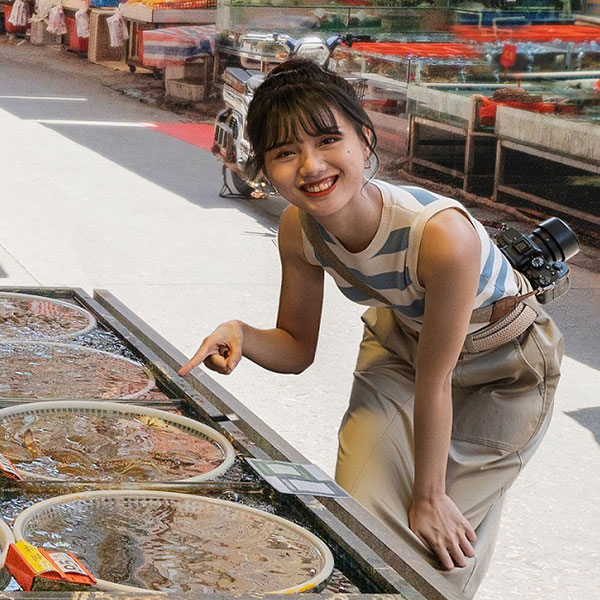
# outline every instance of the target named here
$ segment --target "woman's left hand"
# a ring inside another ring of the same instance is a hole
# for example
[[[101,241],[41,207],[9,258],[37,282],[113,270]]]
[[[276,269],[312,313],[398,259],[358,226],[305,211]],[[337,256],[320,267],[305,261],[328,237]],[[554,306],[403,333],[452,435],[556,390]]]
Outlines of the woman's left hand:
[[[450,497],[444,494],[434,499],[413,500],[413,504],[409,512],[409,524],[411,529],[425,545],[433,550],[438,557],[444,570],[450,570],[455,567],[465,567],[467,563],[466,558],[475,556],[472,543],[476,541],[476,534],[470,523],[464,516]]]

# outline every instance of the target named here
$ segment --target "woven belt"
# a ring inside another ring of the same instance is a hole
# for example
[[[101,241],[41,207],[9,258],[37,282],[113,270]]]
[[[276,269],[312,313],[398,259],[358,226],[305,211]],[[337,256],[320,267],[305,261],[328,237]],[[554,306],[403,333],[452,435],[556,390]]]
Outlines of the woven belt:
[[[465,340],[463,351],[469,353],[475,353],[493,349],[514,340],[527,330],[533,323],[538,315],[538,310],[535,309],[536,301],[528,299],[518,304],[516,308],[507,315],[485,327],[468,335]]]

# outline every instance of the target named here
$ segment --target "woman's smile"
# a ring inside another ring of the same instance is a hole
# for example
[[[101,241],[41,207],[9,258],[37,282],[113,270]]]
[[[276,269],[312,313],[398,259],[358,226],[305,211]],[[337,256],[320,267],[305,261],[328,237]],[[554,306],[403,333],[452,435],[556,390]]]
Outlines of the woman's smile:
[[[300,186],[306,195],[314,198],[318,197],[322,197],[333,191],[337,182],[339,177],[337,175],[325,178],[313,183],[306,183]]]

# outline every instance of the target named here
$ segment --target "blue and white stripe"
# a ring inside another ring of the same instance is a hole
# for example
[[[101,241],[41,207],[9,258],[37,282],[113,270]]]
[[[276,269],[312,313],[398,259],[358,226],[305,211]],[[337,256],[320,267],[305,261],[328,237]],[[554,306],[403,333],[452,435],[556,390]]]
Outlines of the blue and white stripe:
[[[472,222],[481,240],[481,275],[473,309],[487,306],[504,297],[517,294],[519,290],[513,270],[506,258],[492,241],[482,225],[471,217],[464,207],[459,203],[424,189],[412,186],[395,186],[379,181],[372,181],[380,188],[384,201],[381,223],[373,240],[365,250],[357,253],[348,252],[330,233],[319,225],[320,232],[328,246],[356,277],[381,294],[403,319],[416,329],[420,329],[424,312],[424,290],[420,287],[415,273],[418,262],[418,248],[424,228],[429,219],[440,211],[450,207],[460,209]],[[325,263],[322,256],[317,256],[309,241],[303,233],[303,244],[306,257],[313,264],[319,264],[329,272],[344,295],[354,302],[368,306],[383,306],[383,304],[351,285]],[[471,324],[470,330],[480,328],[480,324]]]

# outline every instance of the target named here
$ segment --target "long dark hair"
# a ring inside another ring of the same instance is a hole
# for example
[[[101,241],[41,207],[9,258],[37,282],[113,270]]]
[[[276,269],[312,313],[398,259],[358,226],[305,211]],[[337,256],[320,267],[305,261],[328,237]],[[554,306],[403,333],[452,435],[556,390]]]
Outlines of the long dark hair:
[[[265,153],[277,146],[299,137],[299,127],[308,135],[315,136],[337,132],[338,126],[332,110],[337,111],[346,117],[352,124],[359,138],[374,155],[377,139],[372,122],[361,105],[352,85],[343,78],[324,69],[314,61],[302,58],[293,58],[274,68],[258,88],[250,104],[247,119],[247,133],[253,152],[248,165],[249,174],[254,178],[265,168]]]

